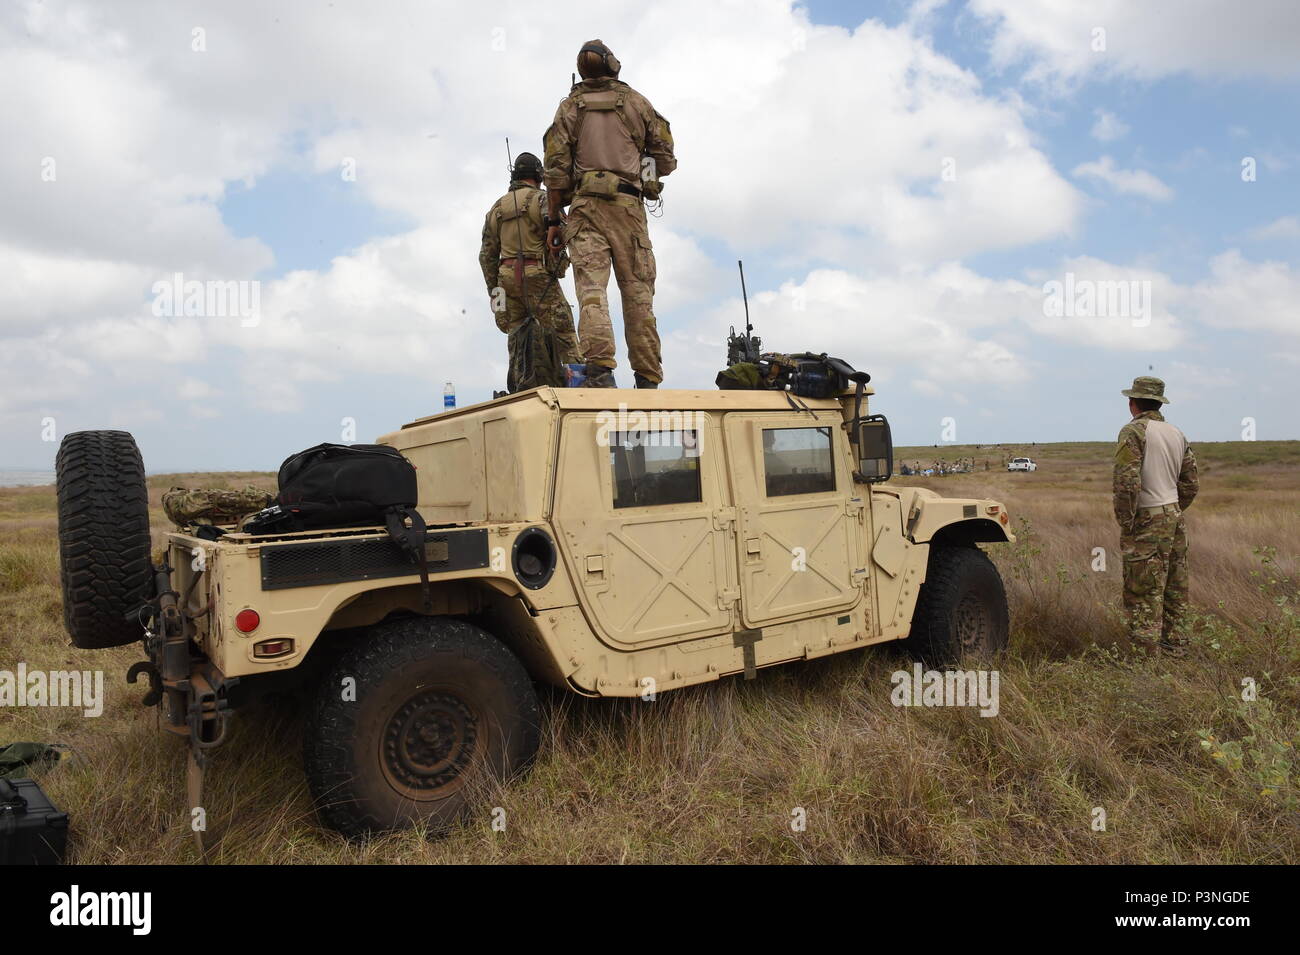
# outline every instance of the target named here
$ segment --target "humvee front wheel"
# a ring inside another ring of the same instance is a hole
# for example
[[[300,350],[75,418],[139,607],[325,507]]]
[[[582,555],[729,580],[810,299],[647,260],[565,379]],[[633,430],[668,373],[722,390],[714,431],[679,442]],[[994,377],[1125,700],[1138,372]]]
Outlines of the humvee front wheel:
[[[1004,586],[998,571],[986,554],[976,547],[938,547],[931,548],[926,581],[921,587],[908,644],[911,649],[931,665],[940,666],[966,659],[989,660],[1008,645],[1009,615]]]
[[[525,768],[538,749],[538,702],[528,674],[512,653],[489,633],[461,620],[422,617],[394,620],[372,627],[341,657],[319,690],[307,727],[305,762],[309,785],[324,823],[349,837],[423,824],[435,830],[448,826],[473,806],[476,790],[493,780],[506,779]]]

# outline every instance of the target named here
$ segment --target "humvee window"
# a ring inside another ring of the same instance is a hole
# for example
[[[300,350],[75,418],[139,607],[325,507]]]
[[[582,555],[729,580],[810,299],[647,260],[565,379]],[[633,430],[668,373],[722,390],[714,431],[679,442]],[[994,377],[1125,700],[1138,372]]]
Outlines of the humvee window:
[[[832,436],[830,427],[763,429],[763,440],[766,493],[768,497],[834,491],[836,485],[832,449]]]
[[[698,434],[695,430],[614,432],[610,433],[615,508],[650,506],[702,502],[702,493],[700,479]]]

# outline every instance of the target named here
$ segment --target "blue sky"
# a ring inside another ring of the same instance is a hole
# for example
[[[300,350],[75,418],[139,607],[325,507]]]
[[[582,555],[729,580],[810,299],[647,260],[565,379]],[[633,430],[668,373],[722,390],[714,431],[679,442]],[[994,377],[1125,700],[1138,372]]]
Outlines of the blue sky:
[[[0,16],[5,77],[24,94],[0,114],[7,149],[0,208],[0,267],[19,278],[3,325],[0,467],[47,467],[55,454],[47,432],[118,426],[138,434],[149,469],[273,468],[293,450],[340,437],[347,421],[363,442],[440,406],[444,381],[455,381],[461,402],[485,399],[504,379],[504,339],[492,325],[476,264],[481,216],[505,187],[504,137],[533,152],[567,83],[574,51],[588,35],[601,35],[624,60],[624,76],[672,120],[681,167],[667,182],[663,217],[650,221],[660,265],[657,303],[669,387],[711,387],[728,324],[742,321],[734,259],[744,257],[755,323],[771,348],[834,351],[872,373],[899,444],[938,442],[943,419],[956,418],[959,441],[1109,440],[1126,418],[1118,390],[1149,368],[1169,381],[1173,418],[1196,440],[1237,440],[1245,417],[1256,419],[1260,438],[1300,438],[1291,415],[1300,363],[1300,122],[1300,16],[1294,3],[1190,1],[1173,17],[1110,0],[1068,11],[1048,3],[975,0],[969,3],[666,3],[651,16],[639,3],[578,4],[574,27],[529,6],[483,4],[471,11],[287,4],[271,28],[256,5],[140,5],[125,11],[72,2],[20,5]],[[1155,317],[1148,328],[1122,321],[1049,319],[1042,314],[1043,284],[1070,272],[1087,281],[1149,280]],[[260,321],[152,314],[153,285],[179,272],[202,281],[260,282]],[[1094,28],[1106,29],[1106,50],[1088,49]],[[955,160],[954,182],[938,175],[944,157]],[[1242,181],[1243,158],[1255,161],[1255,181]],[[38,178],[50,158],[58,177]]]

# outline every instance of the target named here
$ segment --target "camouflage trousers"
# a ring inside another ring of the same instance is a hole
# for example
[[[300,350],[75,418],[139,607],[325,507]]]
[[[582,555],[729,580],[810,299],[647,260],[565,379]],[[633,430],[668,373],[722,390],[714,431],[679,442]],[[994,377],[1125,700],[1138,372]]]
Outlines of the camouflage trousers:
[[[1139,510],[1133,526],[1121,532],[1124,575],[1123,601],[1130,637],[1135,641],[1153,644],[1157,641],[1176,646],[1184,644],[1189,585],[1187,540],[1184,519],[1177,505],[1171,504],[1158,509]]]
[[[610,198],[579,196],[572,202],[565,230],[568,251],[572,262],[580,312],[579,331],[586,353],[586,362],[616,368],[615,343],[607,293],[611,263],[620,294],[629,361],[634,371],[654,382],[662,382],[661,345],[652,306],[656,273],[656,263],[647,228],[645,208],[639,199],[626,194]]]
[[[498,287],[503,291],[495,318],[498,328],[507,334],[509,362],[507,389],[512,392],[543,386],[565,387],[562,363],[582,363],[584,359],[574,329],[572,310],[558,282],[539,265],[525,267],[524,279],[533,313],[539,327],[531,329],[525,322],[527,313],[513,267],[505,264],[498,271]]]

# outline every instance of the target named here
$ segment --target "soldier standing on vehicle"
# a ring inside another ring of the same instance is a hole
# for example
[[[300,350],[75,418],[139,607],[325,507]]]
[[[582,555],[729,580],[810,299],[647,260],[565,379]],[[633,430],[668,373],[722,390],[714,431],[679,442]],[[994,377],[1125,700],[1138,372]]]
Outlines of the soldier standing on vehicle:
[[[534,155],[525,151],[518,156],[512,170],[509,191],[495,202],[487,214],[483,230],[479,260],[499,329],[508,335],[509,370],[506,388],[513,392],[546,385],[562,388],[565,384],[562,363],[581,363],[583,359],[574,330],[572,310],[558,282],[568,265],[564,253],[546,249],[544,227],[546,194],[539,188],[543,163]],[[526,321],[530,315],[536,320],[531,324]]]
[[[1182,431],[1165,420],[1159,409],[1169,401],[1164,395],[1165,383],[1157,377],[1139,376],[1123,394],[1128,398],[1132,419],[1120,432],[1114,467],[1114,512],[1120,527],[1124,574],[1124,607],[1131,640],[1179,655],[1186,651],[1185,620],[1188,608],[1188,549],[1183,512],[1191,504],[1199,489],[1196,460]]]
[[[643,199],[658,200],[662,187],[659,180],[677,168],[669,125],[644,96],[617,79],[622,64],[599,39],[583,44],[576,61],[581,80],[561,103],[545,136],[545,181],[548,191],[547,244],[552,249],[566,244],[573,263],[576,290],[579,300],[579,330],[585,350],[587,385],[593,387],[614,387],[615,344],[606,291],[611,263],[620,292],[629,358],[638,388],[656,388],[662,380],[661,347],[652,306],[656,269]],[[561,233],[563,206],[570,207]]]

